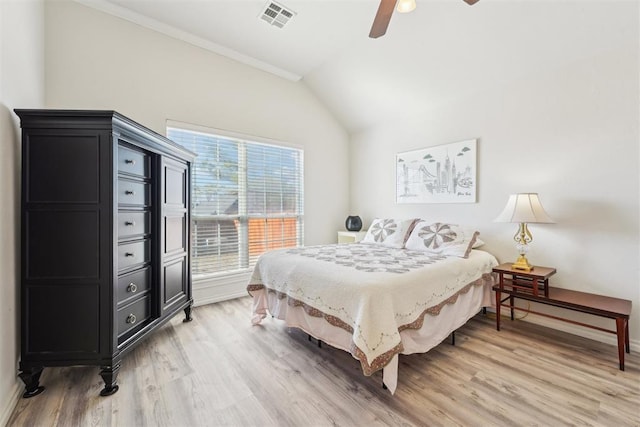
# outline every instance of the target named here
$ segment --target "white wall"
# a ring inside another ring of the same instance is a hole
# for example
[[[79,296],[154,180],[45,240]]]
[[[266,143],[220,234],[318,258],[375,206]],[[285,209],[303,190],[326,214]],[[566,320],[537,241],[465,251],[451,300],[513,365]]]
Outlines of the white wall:
[[[348,212],[348,137],[345,131],[303,84],[289,81],[236,62],[129,22],[70,1],[58,1],[46,3],[46,105],[51,108],[98,109],[113,109],[164,135],[167,119],[239,133],[277,140],[301,146],[305,154],[305,244],[335,243],[337,230],[341,229]],[[222,296],[207,296],[207,301],[246,294],[246,281],[232,282],[218,282]],[[204,301],[199,289],[213,283],[195,285],[196,304]]]
[[[41,108],[44,104],[43,1],[36,0],[0,1],[0,271],[2,275],[0,290],[0,347],[0,425],[5,425],[23,388],[23,384],[17,377],[20,332],[19,327],[19,256],[20,223],[19,219],[20,187],[20,154],[19,121],[12,108]]]
[[[629,35],[628,43],[595,51],[590,55],[564,65],[542,62],[533,73],[508,78],[510,83],[501,83],[498,75],[472,94],[435,107],[419,117],[411,117],[412,104],[405,105],[407,120],[390,120],[388,125],[370,128],[353,136],[351,148],[351,211],[362,215],[368,224],[374,216],[421,217],[475,225],[480,231],[487,248],[503,262],[515,260],[516,253],[512,239],[518,225],[491,222],[503,208],[510,192],[538,192],[545,208],[556,224],[530,225],[534,240],[528,259],[534,264],[557,267],[558,272],[552,279],[552,285],[632,300],[630,335],[637,348],[640,344],[640,302],[639,119],[640,115],[638,5],[628,4],[636,17],[609,29]],[[462,140],[478,137],[478,204],[445,204],[395,205],[395,153]],[[550,322],[556,327],[613,343],[614,337],[558,322]],[[615,329],[614,322],[588,318],[590,322]],[[540,32],[536,37],[544,38],[546,33]],[[572,318],[587,318],[571,313]],[[536,48],[526,54],[536,55]]]

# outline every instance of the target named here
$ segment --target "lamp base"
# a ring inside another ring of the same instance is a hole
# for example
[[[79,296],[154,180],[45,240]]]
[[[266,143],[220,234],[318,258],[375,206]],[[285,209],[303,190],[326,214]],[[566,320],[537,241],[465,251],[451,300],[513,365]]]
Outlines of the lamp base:
[[[532,271],[534,267],[529,264],[527,259],[526,258],[523,254],[521,254],[516,261],[512,266],[513,269],[520,270],[528,272]]]

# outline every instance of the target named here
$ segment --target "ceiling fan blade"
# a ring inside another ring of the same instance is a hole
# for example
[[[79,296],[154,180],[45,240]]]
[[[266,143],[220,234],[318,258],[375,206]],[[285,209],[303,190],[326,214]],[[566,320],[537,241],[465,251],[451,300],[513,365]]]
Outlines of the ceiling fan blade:
[[[472,5],[473,5],[479,1],[480,0],[462,0],[465,1],[467,4]]]
[[[396,0],[381,0],[379,7],[373,22],[369,36],[371,38],[377,38],[385,34],[388,26],[396,4]]]

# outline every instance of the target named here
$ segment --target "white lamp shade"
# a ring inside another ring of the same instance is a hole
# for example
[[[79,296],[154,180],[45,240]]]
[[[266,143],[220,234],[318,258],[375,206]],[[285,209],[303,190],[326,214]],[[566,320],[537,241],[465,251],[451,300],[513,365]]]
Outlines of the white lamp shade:
[[[396,5],[396,10],[400,13],[405,13],[413,11],[416,7],[416,1],[414,0],[398,0],[397,7]]]
[[[527,223],[555,223],[548,215],[543,208],[541,204],[537,193],[522,193],[510,195],[506,205],[502,213],[493,222]]]

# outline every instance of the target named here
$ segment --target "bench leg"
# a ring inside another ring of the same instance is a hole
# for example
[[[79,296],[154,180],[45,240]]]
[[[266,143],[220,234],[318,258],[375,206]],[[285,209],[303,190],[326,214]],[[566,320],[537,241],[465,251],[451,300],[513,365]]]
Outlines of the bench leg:
[[[514,295],[510,295],[510,317],[512,321],[515,319],[514,314]]]
[[[624,361],[625,345],[628,339],[625,332],[628,330],[628,324],[624,324],[626,319],[622,317],[618,317],[616,320],[616,329],[618,346],[619,364],[619,369],[623,371],[625,370],[624,365]]]
[[[495,290],[496,300],[496,327],[497,331],[500,331],[500,325],[501,305],[501,293],[498,289],[496,292]]]
[[[630,353],[629,333],[629,318],[625,319],[625,342],[626,352],[629,353]]]

